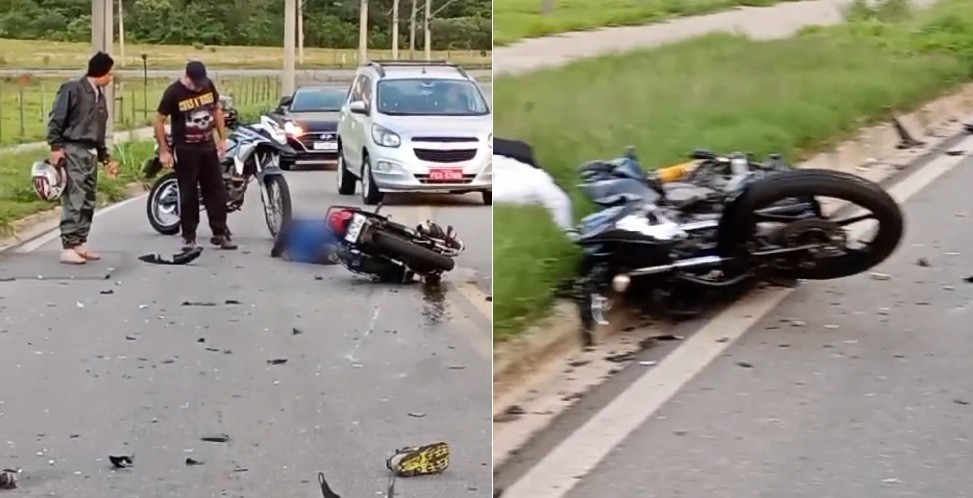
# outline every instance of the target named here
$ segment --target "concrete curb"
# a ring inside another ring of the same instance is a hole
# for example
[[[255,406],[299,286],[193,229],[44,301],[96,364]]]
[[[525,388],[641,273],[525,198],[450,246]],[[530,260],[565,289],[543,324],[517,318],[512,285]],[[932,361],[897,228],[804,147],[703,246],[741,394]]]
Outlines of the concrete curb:
[[[799,167],[828,169],[849,172],[876,182],[885,181],[909,166],[922,156],[948,143],[949,139],[964,132],[962,120],[973,114],[973,84],[968,84],[956,91],[923,105],[909,114],[898,116],[899,120],[915,138],[926,142],[926,146],[910,150],[896,150],[901,138],[892,123],[884,123],[864,128],[852,138],[840,143],[831,151],[817,155],[799,164]],[[551,315],[516,338],[494,347],[494,420],[510,406],[530,397],[532,374],[550,369],[580,352],[580,321],[574,304],[567,301],[557,301]],[[621,330],[632,331],[629,325],[639,318],[637,314],[619,308],[610,319],[613,324],[596,330],[596,344],[619,335]],[[502,465],[506,454],[495,458],[495,464]]]

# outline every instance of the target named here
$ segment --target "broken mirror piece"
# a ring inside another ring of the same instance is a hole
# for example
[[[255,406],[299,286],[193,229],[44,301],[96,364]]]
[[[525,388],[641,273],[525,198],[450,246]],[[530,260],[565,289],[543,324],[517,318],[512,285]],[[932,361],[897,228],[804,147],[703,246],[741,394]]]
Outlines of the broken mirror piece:
[[[145,254],[138,257],[139,260],[150,264],[171,265],[185,265],[199,258],[203,250],[200,246],[195,248],[168,256],[161,255],[157,253]]]

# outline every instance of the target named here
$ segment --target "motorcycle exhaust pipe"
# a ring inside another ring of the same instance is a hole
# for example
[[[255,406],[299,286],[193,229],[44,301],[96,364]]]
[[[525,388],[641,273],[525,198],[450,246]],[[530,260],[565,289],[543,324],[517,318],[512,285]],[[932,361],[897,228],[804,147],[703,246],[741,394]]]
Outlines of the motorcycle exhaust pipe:
[[[633,270],[625,274],[620,274],[615,276],[612,281],[613,289],[619,292],[623,292],[629,287],[632,277],[639,276],[653,275],[671,272],[671,271],[689,269],[708,266],[716,266],[730,259],[717,256],[703,256],[674,262],[670,264],[645,267]]]

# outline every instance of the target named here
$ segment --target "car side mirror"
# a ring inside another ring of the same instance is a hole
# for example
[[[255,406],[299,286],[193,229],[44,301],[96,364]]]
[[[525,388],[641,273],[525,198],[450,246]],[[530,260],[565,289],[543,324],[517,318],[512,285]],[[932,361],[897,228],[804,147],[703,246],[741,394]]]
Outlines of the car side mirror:
[[[349,104],[349,109],[351,113],[357,114],[368,115],[368,110],[367,106],[364,101],[354,101]]]
[[[280,99],[278,106],[279,110],[287,107],[293,102],[293,98],[290,96],[285,96]]]

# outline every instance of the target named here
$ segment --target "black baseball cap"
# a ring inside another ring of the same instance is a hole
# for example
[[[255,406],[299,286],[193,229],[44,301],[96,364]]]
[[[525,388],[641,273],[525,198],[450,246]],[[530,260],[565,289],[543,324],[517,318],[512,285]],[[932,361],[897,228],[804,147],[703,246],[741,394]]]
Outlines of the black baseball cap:
[[[199,61],[190,61],[186,67],[186,75],[193,84],[198,88],[204,87],[210,83],[207,75],[207,70],[204,64]]]

